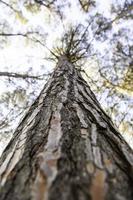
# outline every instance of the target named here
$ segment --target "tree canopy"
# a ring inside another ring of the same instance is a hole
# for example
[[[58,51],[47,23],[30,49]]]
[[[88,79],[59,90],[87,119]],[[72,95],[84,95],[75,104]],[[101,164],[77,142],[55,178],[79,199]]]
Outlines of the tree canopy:
[[[119,1],[115,0],[102,1],[98,0],[93,1],[89,0],[71,0],[67,1],[53,0],[0,0],[0,8],[1,12],[0,19],[0,65],[0,101],[1,105],[0,120],[0,137],[5,146],[10,138],[21,117],[29,106],[39,93],[45,82],[56,65],[57,59],[61,54],[66,54],[70,59],[82,72],[83,77],[88,81],[92,89],[95,93],[102,106],[112,119],[114,123],[132,146],[133,142],[132,129],[132,108],[133,102],[132,98],[133,92],[133,69],[132,65],[133,49],[132,45],[133,41],[133,31],[131,28],[133,25],[132,19],[133,9],[132,1],[128,0]]]

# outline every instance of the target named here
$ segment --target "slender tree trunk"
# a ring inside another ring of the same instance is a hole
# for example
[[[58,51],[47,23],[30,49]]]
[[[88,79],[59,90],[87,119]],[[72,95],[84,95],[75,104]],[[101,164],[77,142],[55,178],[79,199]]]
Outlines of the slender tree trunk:
[[[61,56],[56,68],[47,84],[45,86],[40,95],[33,104],[15,132],[13,138],[5,150],[1,158],[0,165],[1,185],[0,196],[0,200],[88,200],[133,200],[133,152],[122,137],[114,127],[109,117],[104,113],[94,95],[87,84],[81,76],[77,69],[68,61],[66,57]]]

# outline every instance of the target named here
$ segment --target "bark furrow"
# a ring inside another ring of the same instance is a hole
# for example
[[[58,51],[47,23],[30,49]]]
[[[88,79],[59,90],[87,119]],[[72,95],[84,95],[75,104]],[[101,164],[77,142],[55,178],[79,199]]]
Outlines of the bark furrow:
[[[1,183],[0,196],[0,200],[77,200],[133,200],[133,152],[120,134],[113,125],[110,119],[101,108],[93,93],[76,68],[68,61],[66,57],[62,56],[59,60],[57,66],[50,79],[42,91],[25,116],[15,132],[13,138],[5,150],[0,161],[0,185]]]

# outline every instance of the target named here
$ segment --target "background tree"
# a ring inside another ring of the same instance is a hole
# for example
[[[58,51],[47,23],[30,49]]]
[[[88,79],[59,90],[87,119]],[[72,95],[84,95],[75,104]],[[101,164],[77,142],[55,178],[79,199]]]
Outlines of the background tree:
[[[47,79],[46,74],[51,73],[52,69],[55,65],[55,58],[54,54],[58,53],[57,47],[57,43],[60,51],[64,42],[60,41],[61,35],[67,32],[68,27],[80,23],[82,32],[86,29],[86,44],[88,47],[85,57],[77,65],[82,66],[83,75],[89,83],[103,107],[124,135],[128,133],[128,137],[132,141],[132,123],[131,119],[132,113],[132,90],[131,86],[132,80],[132,42],[131,38],[132,34],[131,27],[132,5],[132,1],[114,1],[113,3],[109,1],[95,1],[95,4],[90,1],[35,1],[15,1],[0,1],[1,10],[2,10],[0,29],[1,47],[2,52],[1,57],[1,74],[8,74],[7,78],[1,76],[1,118],[0,122],[1,128],[1,138],[10,138],[11,134],[17,125],[18,123],[14,124],[14,117],[19,121],[21,115],[19,116],[28,107],[38,94],[44,83],[43,79]],[[19,79],[11,76],[15,74],[20,74]],[[86,10],[84,9],[84,5],[89,5]],[[12,54],[15,50],[17,53]],[[53,56],[51,60],[51,52]],[[28,77],[23,79],[24,76]],[[78,13],[76,18],[76,13]]]

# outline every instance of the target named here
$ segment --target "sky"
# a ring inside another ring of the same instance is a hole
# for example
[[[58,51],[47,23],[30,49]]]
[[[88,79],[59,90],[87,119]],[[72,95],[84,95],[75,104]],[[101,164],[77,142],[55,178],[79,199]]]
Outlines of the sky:
[[[43,7],[41,9],[38,13],[34,13],[27,11],[25,7],[22,4],[23,1],[20,0],[17,7],[20,10],[21,16],[15,15],[12,12],[8,7],[0,3],[0,17],[1,21],[6,19],[10,26],[11,32],[16,33],[20,32],[25,33],[32,30],[40,30],[44,37],[44,43],[50,50],[53,46],[53,44],[58,43],[61,35],[69,25],[73,24],[81,23],[86,24],[87,15],[80,10],[78,6],[76,6],[77,1],[73,0],[69,0],[71,3],[71,7],[65,9],[64,13],[66,17],[62,22],[55,14],[51,14],[49,10]],[[0,53],[0,71],[19,72],[27,72],[31,67],[33,75],[50,72],[53,68],[54,64],[46,59],[49,55],[49,51],[45,47],[33,42],[29,42],[24,38],[20,36],[16,36],[18,37],[13,37],[8,39],[6,44],[1,44]],[[96,0],[97,8],[98,11],[107,17],[115,17],[110,14],[111,4],[112,0]],[[97,73],[97,66],[95,60],[90,60],[90,66],[92,67],[88,69],[87,73],[92,75],[93,78]],[[0,81],[0,96],[7,90],[12,89],[13,86],[6,85],[2,78]],[[5,138],[0,143],[0,155],[9,138]],[[126,139],[133,145],[133,137],[131,134],[126,136]],[[105,49],[107,44],[102,45],[97,43],[97,48],[102,50]],[[105,103],[106,94],[102,101]],[[13,1],[7,0],[4,1],[8,3]],[[117,29],[117,27],[114,23],[114,29]],[[18,120],[14,127],[16,127],[19,120]],[[40,90],[43,85],[40,86]],[[92,10],[91,12],[96,12]]]

